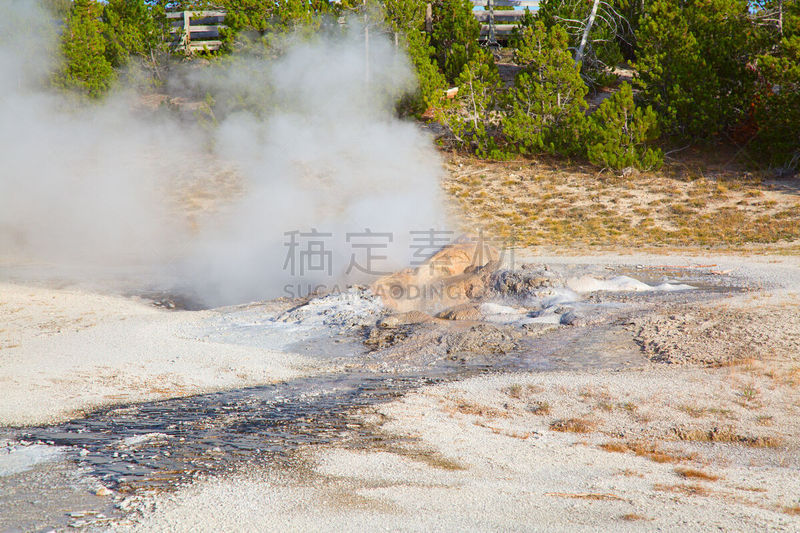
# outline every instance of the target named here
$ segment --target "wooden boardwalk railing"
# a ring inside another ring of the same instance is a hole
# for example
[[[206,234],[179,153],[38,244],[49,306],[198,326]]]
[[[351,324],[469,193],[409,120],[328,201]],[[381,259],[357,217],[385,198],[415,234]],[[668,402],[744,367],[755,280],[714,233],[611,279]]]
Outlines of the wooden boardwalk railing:
[[[198,51],[218,51],[222,44],[219,31],[224,25],[225,11],[181,11],[179,12],[168,12],[166,16],[171,22],[170,34],[174,36],[172,43],[174,48],[183,50],[188,54]]]
[[[482,23],[480,32],[481,38],[490,39],[506,39],[512,35],[513,30],[518,24],[525,14],[525,9],[515,9],[513,10],[493,10],[473,11],[474,14],[478,21]],[[492,7],[509,7],[516,8],[537,9],[539,5],[539,0],[491,0]],[[474,7],[489,7],[490,0],[471,0]]]
[[[182,50],[189,54],[199,51],[217,51],[221,46],[220,29],[224,27],[225,11],[180,11],[178,12],[168,12],[166,16],[171,22],[170,33],[173,37],[172,44],[174,48]],[[476,18],[481,24],[481,39],[508,39],[526,11],[521,9],[507,10],[493,10],[473,11]],[[490,7],[538,8],[539,0],[471,0],[474,7]],[[430,32],[430,4],[427,5],[426,28]]]

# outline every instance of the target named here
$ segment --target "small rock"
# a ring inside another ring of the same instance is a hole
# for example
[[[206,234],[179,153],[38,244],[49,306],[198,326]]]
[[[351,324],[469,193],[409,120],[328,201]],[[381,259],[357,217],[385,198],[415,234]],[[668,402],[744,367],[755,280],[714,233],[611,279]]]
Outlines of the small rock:
[[[378,326],[382,328],[394,328],[405,325],[413,325],[431,321],[432,317],[426,313],[414,310],[408,312],[391,315],[386,317],[379,322]]]
[[[106,487],[101,487],[96,490],[95,495],[101,497],[108,496],[112,494],[112,491]]]
[[[578,318],[578,315],[574,311],[570,310],[561,315],[560,322],[561,325],[575,325]]]
[[[445,310],[436,315],[439,318],[449,320],[457,320],[477,321],[481,319],[481,313],[479,307],[475,304],[470,303],[466,304],[456,305]]]
[[[631,167],[625,167],[621,172],[621,176],[624,177],[629,177],[638,176],[639,172],[637,168]]]

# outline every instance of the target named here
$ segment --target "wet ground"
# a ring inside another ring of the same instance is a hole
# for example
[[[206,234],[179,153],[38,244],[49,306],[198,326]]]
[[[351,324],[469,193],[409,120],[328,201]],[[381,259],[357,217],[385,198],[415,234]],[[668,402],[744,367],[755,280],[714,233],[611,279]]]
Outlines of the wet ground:
[[[699,287],[692,291],[594,294],[585,298],[585,307],[602,310],[603,318],[584,325],[555,327],[541,335],[523,336],[516,349],[504,354],[426,360],[423,365],[374,365],[376,356],[364,347],[357,329],[342,335],[299,334],[292,350],[323,353],[332,359],[350,358],[341,371],[285,383],[100,410],[86,417],[55,426],[0,430],[0,454],[10,451],[34,442],[59,449],[59,458],[31,464],[17,472],[0,476],[0,531],[33,531],[70,527],[101,528],[110,518],[123,516],[139,492],[154,490],[169,490],[192,479],[250,465],[291,462],[293,450],[303,446],[331,443],[354,436],[367,437],[370,430],[349,416],[353,409],[391,400],[412,389],[444,380],[459,379],[484,372],[544,371],[641,366],[647,363],[624,325],[629,314],[666,304],[708,301],[736,291],[735,281],[702,271],[669,272],[669,277]],[[631,270],[624,273],[649,281],[662,280],[664,273]],[[258,324],[249,324],[252,336],[238,334],[245,342],[264,344]]]

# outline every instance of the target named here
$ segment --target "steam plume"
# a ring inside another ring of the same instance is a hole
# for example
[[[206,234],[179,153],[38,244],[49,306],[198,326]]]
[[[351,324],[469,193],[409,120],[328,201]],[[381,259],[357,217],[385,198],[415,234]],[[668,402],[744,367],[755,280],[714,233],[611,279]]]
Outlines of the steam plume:
[[[0,254],[8,261],[31,260],[44,263],[60,275],[80,279],[96,276],[129,281],[132,273],[149,288],[179,285],[211,305],[282,296],[286,284],[332,284],[363,279],[367,250],[356,246],[358,238],[346,234],[368,231],[392,234],[371,255],[388,258],[372,263],[372,270],[389,270],[404,265],[410,256],[410,232],[442,226],[438,179],[441,165],[429,139],[413,124],[395,119],[391,107],[392,99],[415,83],[409,65],[387,40],[371,35],[367,84],[364,44],[355,30],[349,36],[321,37],[311,42],[292,44],[286,54],[274,61],[240,58],[202,68],[188,67],[168,83],[174,91],[214,97],[222,113],[213,127],[204,129],[179,117],[142,112],[134,94],[122,90],[100,105],[76,107],[64,97],[42,88],[42,79],[53,66],[55,32],[40,9],[28,2],[11,0],[10,16],[0,19],[0,66],[5,74],[0,80]],[[323,239],[329,263],[317,270],[301,264],[309,243],[295,233],[296,248],[289,246],[293,232],[310,233],[312,229],[332,235]],[[230,94],[247,94],[256,106],[225,105]]]

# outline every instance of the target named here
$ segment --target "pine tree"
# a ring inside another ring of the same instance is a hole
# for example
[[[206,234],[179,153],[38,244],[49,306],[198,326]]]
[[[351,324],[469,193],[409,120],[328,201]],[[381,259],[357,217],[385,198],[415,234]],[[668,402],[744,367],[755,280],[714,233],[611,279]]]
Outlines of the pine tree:
[[[105,41],[103,37],[103,25],[100,19],[100,6],[92,0],[75,0],[68,16],[62,38],[63,67],[56,78],[56,83],[66,88],[79,91],[93,98],[99,98],[110,88],[115,78],[114,69],[105,56]]]
[[[446,125],[459,146],[468,148],[481,157],[502,157],[495,139],[499,127],[502,105],[502,82],[492,56],[488,51],[478,50],[472,59],[464,67],[456,82],[459,89],[457,97],[451,104],[439,110],[437,118]]]
[[[131,56],[137,56],[153,61],[156,50],[161,48],[165,37],[161,31],[150,8],[145,4],[144,0],[108,0],[103,10],[103,21],[105,25],[104,35],[106,40],[106,47],[105,54],[110,63],[117,68],[125,65]]]
[[[536,17],[548,28],[558,25],[566,29],[569,36],[569,48],[575,51],[576,61],[580,61],[583,77],[589,83],[595,86],[607,85],[616,79],[613,70],[622,59],[622,54],[617,39],[617,34],[626,28],[627,22],[610,2],[598,2],[594,19],[590,17],[595,2],[582,0],[542,0]],[[584,47],[580,48],[583,41]]]
[[[644,109],[635,106],[631,86],[624,82],[617,93],[605,100],[590,117],[587,140],[587,155],[590,161],[596,164],[617,170],[629,167],[648,170],[660,167],[663,161],[660,149],[648,147],[647,143],[658,138],[657,116],[650,106]]]
[[[672,0],[654,0],[641,20],[638,33],[637,85],[645,102],[651,105],[659,115],[664,132],[691,138],[710,138],[729,129],[744,118],[752,97],[753,77],[747,65],[758,39],[749,20],[746,0],[684,0],[679,10]]]
[[[391,31],[395,33],[405,34],[415,30],[424,31],[426,3],[421,0],[384,0],[381,4],[381,6],[386,24]]]
[[[384,23],[397,37],[398,41],[404,48],[416,73],[417,85],[413,92],[402,97],[397,106],[400,115],[421,115],[441,100],[446,81],[435,60],[435,51],[430,44],[430,35],[424,31],[425,17],[425,3],[421,0],[387,0],[381,3]]]
[[[582,149],[582,136],[585,125],[585,114],[587,88],[580,76],[580,65],[576,65],[568,49],[568,34],[558,24],[547,30],[541,21],[536,21],[534,25],[523,30],[516,54],[516,62],[525,68],[517,77],[511,93],[510,105],[503,123],[504,134],[523,153],[534,153],[542,151],[567,154],[580,153]]]
[[[760,89],[756,98],[755,117],[758,129],[752,144],[752,152],[755,158],[771,166],[781,168],[788,173],[800,172],[800,33],[783,39],[780,46],[776,52],[760,56],[757,61],[760,78]]]
[[[413,93],[404,96],[398,104],[398,108],[402,114],[412,114],[418,116],[433,106],[437,105],[442,98],[446,82],[444,76],[439,70],[436,62],[432,59],[433,49],[429,44],[428,34],[422,31],[414,29],[409,31],[404,38],[407,52],[415,71],[417,80],[417,88]]]
[[[436,0],[432,5],[433,31],[431,35],[431,42],[435,49],[438,63],[440,68],[445,75],[448,81],[455,81],[465,66],[475,55],[479,49],[478,40],[480,33],[480,25],[472,12],[473,6],[470,0]]]

